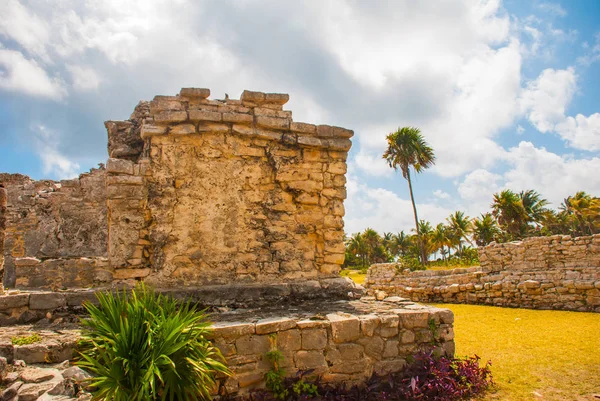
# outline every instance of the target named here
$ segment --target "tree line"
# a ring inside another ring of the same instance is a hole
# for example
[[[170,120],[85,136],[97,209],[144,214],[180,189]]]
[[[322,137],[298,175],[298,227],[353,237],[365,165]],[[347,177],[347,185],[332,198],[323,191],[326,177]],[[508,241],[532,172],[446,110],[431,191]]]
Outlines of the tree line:
[[[564,199],[557,211],[547,208],[549,202],[534,190],[517,192],[507,189],[494,194],[491,211],[476,218],[471,218],[461,211],[456,211],[443,222],[433,227],[430,222],[419,219],[413,193],[411,171],[417,174],[435,164],[435,155],[418,128],[404,127],[386,136],[387,144],[383,157],[391,168],[400,172],[408,184],[415,222],[414,234],[398,233],[386,233],[382,235],[369,228],[346,239],[346,256],[345,267],[365,268],[374,263],[388,262],[400,259],[410,268],[421,268],[428,264],[433,254],[440,263],[469,265],[478,263],[475,246],[485,246],[492,242],[507,242],[533,236],[564,234],[577,236],[600,233],[600,198],[581,191]]]
[[[419,220],[418,227],[421,241],[416,234],[416,228],[410,233],[401,232],[380,234],[372,228],[367,228],[363,232],[355,233],[346,239],[346,256],[345,267],[356,268],[365,268],[374,263],[381,263],[402,260],[407,267],[419,268],[427,264],[460,265],[474,265],[478,263],[476,247],[488,245],[492,242],[508,242],[534,236],[545,236],[559,234],[575,236],[590,235],[600,233],[600,199],[582,191],[566,198],[556,211],[547,207],[549,202],[534,190],[515,192],[507,189],[494,194],[490,212],[471,218],[461,211],[453,212],[445,221],[433,226],[429,221]],[[425,264],[421,261],[423,252],[425,256]]]

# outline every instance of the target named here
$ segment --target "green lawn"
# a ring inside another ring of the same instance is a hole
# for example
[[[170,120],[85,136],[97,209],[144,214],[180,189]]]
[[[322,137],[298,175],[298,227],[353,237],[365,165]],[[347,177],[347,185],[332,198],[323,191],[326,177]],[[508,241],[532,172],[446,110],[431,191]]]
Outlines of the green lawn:
[[[455,315],[455,328],[456,356],[479,355],[483,361],[492,360],[492,373],[498,388],[485,397],[485,401],[523,401],[532,400],[555,401],[567,401],[600,400],[600,314],[575,312],[516,309],[470,305],[442,304],[437,306],[451,309]],[[348,276],[361,285],[364,281],[364,275],[352,271]]]
[[[600,315],[592,313],[529,310],[470,305],[446,305],[435,305],[448,308],[455,313],[455,331],[456,355],[461,356],[477,354],[484,360],[492,360],[492,370],[498,389],[487,396],[485,400],[506,400],[510,401],[533,400],[599,400],[593,396],[600,393]]]

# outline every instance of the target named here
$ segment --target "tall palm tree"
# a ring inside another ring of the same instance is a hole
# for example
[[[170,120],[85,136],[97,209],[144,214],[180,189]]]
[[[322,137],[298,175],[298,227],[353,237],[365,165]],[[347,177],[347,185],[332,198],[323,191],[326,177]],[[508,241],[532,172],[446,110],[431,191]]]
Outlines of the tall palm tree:
[[[527,216],[527,223],[533,223],[539,225],[543,221],[545,213],[548,209],[546,207],[549,203],[546,199],[542,198],[542,197],[537,191],[533,190],[528,190],[526,191],[522,191],[519,193],[519,197],[524,209]]]
[[[572,230],[575,235],[585,235],[594,234],[600,231],[600,198],[593,197],[582,190],[572,196],[567,197],[560,206],[560,209],[569,217],[572,222]]]
[[[490,213],[480,215],[482,216],[473,220],[473,238],[478,246],[485,246],[492,242],[496,240],[501,233],[499,228],[496,222]]]
[[[463,211],[456,211],[447,218],[449,229],[451,234],[450,236],[453,241],[453,244],[458,247],[459,255],[462,256],[462,252],[463,248],[462,243],[463,243],[463,239],[469,242],[468,235],[471,230],[471,221],[469,217],[465,215]]]
[[[410,235],[406,235],[403,230],[393,236],[394,248],[396,251],[394,256],[405,256],[409,249],[412,243]]]
[[[407,180],[413,209],[416,230],[418,238],[421,256],[421,261],[424,265],[427,260],[419,228],[419,221],[413,193],[410,170],[412,166],[415,173],[419,173],[435,164],[435,156],[433,150],[427,143],[421,134],[419,128],[409,127],[403,127],[394,132],[387,135],[386,138],[388,146],[383,155],[383,157],[394,170],[400,169],[403,177]]]
[[[367,256],[367,261],[369,265],[373,263],[377,252],[377,249],[380,245],[382,241],[381,236],[375,230],[371,228],[366,228],[362,235],[365,244]]]
[[[491,206],[492,210],[492,214],[497,220],[501,228],[508,234],[509,238],[518,238],[523,234],[523,230],[528,218],[527,213],[519,196],[519,195],[510,190],[507,189],[493,195],[493,202]]]

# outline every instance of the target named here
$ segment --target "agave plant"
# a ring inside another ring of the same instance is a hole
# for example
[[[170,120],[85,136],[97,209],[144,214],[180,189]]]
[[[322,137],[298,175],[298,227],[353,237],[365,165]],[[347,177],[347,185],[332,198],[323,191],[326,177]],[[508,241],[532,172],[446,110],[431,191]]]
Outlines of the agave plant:
[[[203,312],[195,310],[191,304],[178,302],[169,297],[155,294],[153,290],[141,284],[129,293],[98,293],[98,307],[88,302],[85,306],[91,317],[82,321],[83,328],[80,366],[95,375],[90,384],[96,389],[93,399],[111,401],[138,400],[209,400],[216,383],[215,376],[230,374],[218,349],[207,340],[210,327]]]

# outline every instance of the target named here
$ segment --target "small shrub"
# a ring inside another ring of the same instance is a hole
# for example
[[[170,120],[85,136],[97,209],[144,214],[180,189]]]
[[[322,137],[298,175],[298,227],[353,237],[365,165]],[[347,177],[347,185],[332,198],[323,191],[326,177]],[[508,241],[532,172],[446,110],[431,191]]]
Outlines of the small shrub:
[[[32,344],[38,342],[42,341],[42,337],[37,333],[32,334],[28,336],[14,337],[11,338],[11,343],[14,345],[19,345],[19,346]]]
[[[309,384],[303,377],[310,375],[313,371],[299,372],[293,377],[287,378],[277,382],[281,385],[276,392],[258,391],[250,394],[250,399],[256,401],[288,400],[293,401],[307,401],[313,399],[326,401],[454,401],[470,399],[485,392],[492,384],[492,379],[489,362],[483,367],[479,366],[479,356],[463,359],[454,359],[443,357],[436,357],[433,352],[426,353],[422,352],[411,358],[411,362],[403,371],[385,376],[372,376],[365,385],[348,388],[342,386],[324,385],[318,381]],[[282,393],[286,395],[281,398]]]
[[[141,284],[128,295],[124,292],[113,294],[98,293],[99,307],[90,303],[84,304],[91,317],[82,321],[83,330],[80,348],[81,360],[77,363],[95,376],[90,383],[95,389],[93,400],[121,401],[128,400],[209,400],[211,391],[216,385],[215,374],[228,375],[228,370],[219,351],[206,338],[209,331],[209,325],[203,312],[196,311],[189,303],[182,304],[163,295],[157,295],[150,289]]]

